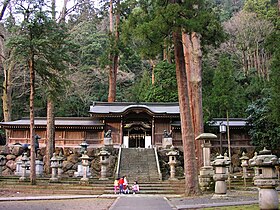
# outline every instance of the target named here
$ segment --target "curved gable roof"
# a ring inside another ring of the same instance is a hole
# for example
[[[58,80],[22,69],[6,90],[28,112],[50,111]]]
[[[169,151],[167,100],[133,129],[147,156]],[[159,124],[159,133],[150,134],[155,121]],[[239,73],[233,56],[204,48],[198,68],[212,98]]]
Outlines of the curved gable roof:
[[[129,110],[136,109],[146,109],[154,114],[180,114],[179,108],[179,104],[177,103],[137,103],[117,102],[110,103],[104,102],[94,102],[90,107],[90,108],[89,112],[93,114],[120,114],[124,113]]]

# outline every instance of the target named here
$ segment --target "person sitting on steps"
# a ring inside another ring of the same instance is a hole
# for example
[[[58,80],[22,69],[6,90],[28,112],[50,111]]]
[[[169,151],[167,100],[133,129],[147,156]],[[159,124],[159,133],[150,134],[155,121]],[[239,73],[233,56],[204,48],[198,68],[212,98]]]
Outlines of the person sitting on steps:
[[[140,190],[139,186],[137,182],[136,180],[132,186],[132,188],[133,194],[134,194],[138,193]]]

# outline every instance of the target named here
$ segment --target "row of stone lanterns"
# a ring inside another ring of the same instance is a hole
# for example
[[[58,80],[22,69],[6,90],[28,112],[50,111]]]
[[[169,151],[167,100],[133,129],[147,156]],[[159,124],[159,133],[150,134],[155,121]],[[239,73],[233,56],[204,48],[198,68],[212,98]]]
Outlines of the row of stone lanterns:
[[[53,155],[50,161],[51,161],[51,166],[50,166],[52,170],[51,177],[49,181],[52,182],[59,182],[60,178],[62,177],[63,169],[62,170],[64,157],[63,156],[61,151],[57,156],[55,152]],[[87,154],[87,149],[88,145],[85,141],[80,144],[82,156],[81,155],[82,169],[82,177],[80,183],[83,184],[88,184],[89,182],[89,178],[88,168],[90,164],[89,163],[89,157]],[[101,171],[100,175],[100,180],[107,180],[107,167],[109,163],[109,158],[110,154],[106,149],[105,147],[102,147],[98,155],[100,157]],[[21,177],[18,179],[21,181],[27,181],[28,177],[27,172],[30,166],[30,159],[27,155],[27,153],[24,153],[22,157],[20,162],[21,172]],[[5,164],[6,161],[5,156],[1,155],[0,158],[0,176],[2,173],[2,168]]]

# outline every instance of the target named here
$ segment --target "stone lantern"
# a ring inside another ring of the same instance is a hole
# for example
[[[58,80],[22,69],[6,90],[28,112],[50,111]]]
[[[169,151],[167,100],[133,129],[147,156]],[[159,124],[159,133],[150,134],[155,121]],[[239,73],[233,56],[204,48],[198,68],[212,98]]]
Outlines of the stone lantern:
[[[58,182],[58,176],[57,178],[58,172],[58,158],[56,154],[57,153],[53,153],[53,157],[51,159],[52,177],[51,175],[50,182]]]
[[[87,151],[83,151],[85,152],[83,153],[81,158],[82,162],[83,172],[83,176],[80,181],[80,183],[84,184],[88,184],[89,182],[89,178],[87,176],[87,169],[89,165],[89,156],[87,155]]]
[[[175,166],[177,162],[176,157],[178,154],[178,150],[177,152],[173,146],[169,149],[172,149],[166,154],[169,158],[169,162],[168,163],[170,167],[170,176],[169,180],[177,180],[177,178],[175,178],[175,174],[176,170]]]
[[[99,156],[100,156],[101,171],[100,175],[102,176],[98,179],[101,180],[108,180],[107,175],[107,167],[109,163],[109,158],[110,154],[106,149],[105,147],[102,147],[98,155]]]
[[[80,150],[81,154],[85,153],[83,152],[88,150],[87,149],[87,148],[89,145],[86,141],[85,139],[80,145],[81,149]]]
[[[21,178],[20,176],[19,181],[26,181],[27,179],[27,170],[29,167],[30,166],[28,162],[29,162],[29,158],[27,157],[27,153],[25,153],[27,152],[23,153],[23,157],[21,159],[22,164],[21,162],[22,171]]]
[[[248,178],[247,174],[248,162],[249,158],[245,155],[245,152],[243,152],[242,155],[241,159],[240,157],[241,162],[241,166],[243,170],[243,174],[244,186],[246,189],[246,178]]]
[[[64,158],[61,150],[58,156],[57,155],[58,164],[58,168],[57,173],[58,171],[57,177],[60,179],[62,176],[63,171],[62,166],[63,168],[63,162]]]
[[[227,168],[230,164],[230,161],[226,159],[224,159],[224,156],[220,155],[216,157],[216,158],[212,163],[213,167],[214,165],[215,173],[213,177],[213,178],[215,182],[215,193],[213,196],[213,198],[227,197],[227,186],[225,180],[227,180],[228,176],[227,172]]]
[[[255,185],[260,188],[259,189],[259,205],[260,209],[278,209],[279,202],[278,198],[278,194],[275,188],[278,186],[279,182],[277,178],[277,175],[275,166],[279,166],[279,160],[276,156],[271,154],[271,151],[264,148],[263,150],[259,152],[259,155],[255,156],[251,159],[249,161],[249,165],[255,167],[255,171],[256,173],[254,179],[254,185]]]
[[[3,167],[6,163],[6,157],[2,155],[0,155],[0,176],[2,176],[2,173]]]
[[[203,140],[202,146],[203,150],[203,167],[200,168],[199,183],[201,190],[204,191],[209,190],[211,187],[211,183],[213,183],[213,179],[214,171],[212,166],[211,165],[211,155],[210,151],[211,147],[211,140],[216,139],[217,139],[217,136],[215,134],[209,133],[203,133],[196,137],[196,140]]]

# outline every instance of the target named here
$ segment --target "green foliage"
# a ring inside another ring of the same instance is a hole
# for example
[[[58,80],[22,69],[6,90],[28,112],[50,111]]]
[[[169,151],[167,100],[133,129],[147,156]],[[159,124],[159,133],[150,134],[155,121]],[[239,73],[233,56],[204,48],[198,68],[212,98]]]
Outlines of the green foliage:
[[[149,94],[146,99],[147,101],[156,102],[177,102],[178,100],[176,76],[175,65],[169,63],[165,61],[161,61],[163,62],[158,63],[154,69],[155,81],[154,85],[153,85]]]
[[[280,125],[280,82],[279,84],[280,76],[280,35],[279,31],[273,36],[275,37],[273,47],[272,54],[271,71],[270,88],[271,96],[271,100],[269,104],[269,106],[271,110],[271,118],[279,127]]]
[[[278,14],[278,8],[277,1],[275,0],[247,0],[245,1],[244,10],[251,12],[257,13],[261,18],[264,18],[271,21],[271,22],[275,22],[277,20]]]
[[[140,102],[138,101],[151,102],[178,102],[177,86],[175,70],[175,65],[170,63],[163,61],[157,64],[154,69],[154,73],[155,81],[153,85],[152,83],[151,74],[145,71],[140,81],[135,83],[134,87],[132,89],[133,94],[130,100]]]
[[[139,52],[144,56],[151,58],[153,58],[162,53],[162,51],[172,45],[171,34],[175,28],[180,27],[187,33],[196,32],[202,35],[202,44],[218,44],[223,38],[223,31],[217,16],[210,7],[209,9],[203,0],[198,0],[184,1],[180,3],[170,4],[166,1],[158,1],[143,1],[139,2],[138,7],[134,8],[129,16],[127,21],[124,23],[123,30],[125,32],[127,40],[131,39],[133,36],[133,41],[137,44]]]
[[[234,67],[232,61],[227,57],[222,55],[219,60],[219,64],[215,70],[213,78],[213,87],[211,91],[209,102],[210,101],[209,107],[210,113],[212,113],[212,117],[226,117],[226,111],[228,111],[230,117],[244,117],[245,102],[245,98],[243,92],[243,88],[237,82],[234,76]]]
[[[13,48],[18,59],[25,60],[27,67],[27,63],[30,59],[34,59],[35,64],[34,65],[35,70],[42,79],[43,83],[45,86],[48,94],[54,97],[54,95],[58,95],[59,90],[61,90],[66,83],[64,76],[67,68],[64,62],[69,62],[70,60],[67,53],[70,51],[71,45],[67,40],[68,35],[65,28],[62,24],[58,24],[48,16],[48,12],[43,11],[43,7],[45,6],[44,1],[27,1],[21,5],[18,10],[19,14],[24,18],[20,25],[15,27],[18,33],[11,37],[8,43],[8,47]],[[26,3],[26,8],[24,7]]]
[[[279,145],[280,137],[280,129],[279,125],[277,126],[274,122],[270,120],[270,116],[271,110],[268,105],[270,98],[263,98],[255,101],[255,102],[248,106],[248,108],[246,111],[249,116],[247,120],[248,120],[248,122],[251,127],[249,131],[249,133],[251,136],[253,145],[257,146],[260,150],[264,147],[266,147],[272,149],[277,149]]]
[[[150,93],[152,86],[151,74],[146,70],[145,72],[144,70],[142,77],[138,79],[135,83],[130,89],[131,90],[130,92],[129,99],[130,101],[139,102],[143,102],[147,101],[147,95]]]

